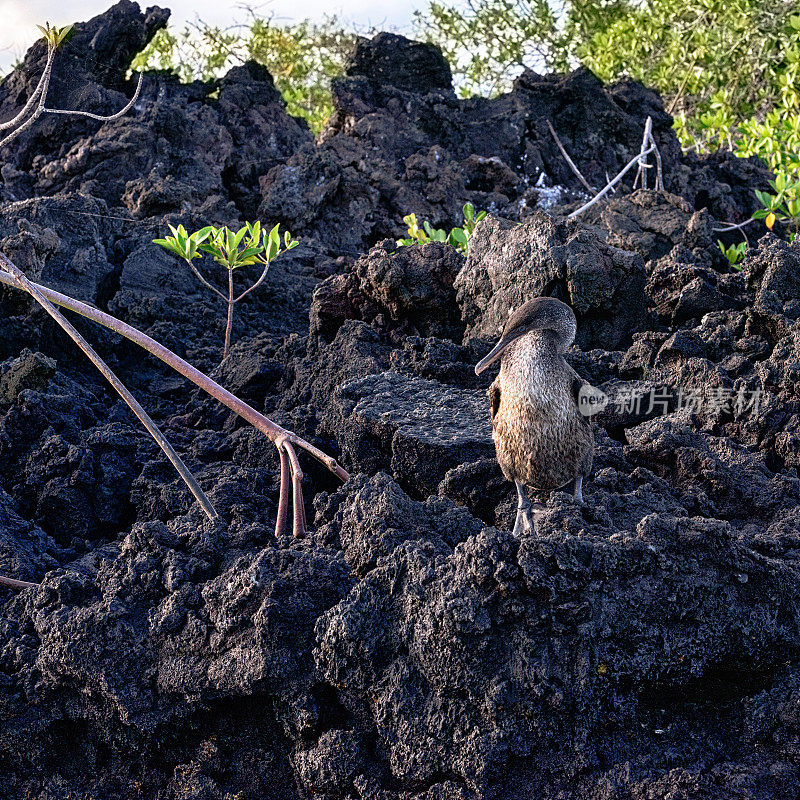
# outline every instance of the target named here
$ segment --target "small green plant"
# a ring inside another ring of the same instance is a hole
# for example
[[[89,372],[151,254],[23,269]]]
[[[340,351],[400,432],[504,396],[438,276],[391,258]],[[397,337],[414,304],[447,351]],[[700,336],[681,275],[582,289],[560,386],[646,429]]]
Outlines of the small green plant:
[[[42,33],[49,49],[57,50],[65,42],[74,30],[74,25],[69,25],[62,27],[51,27],[48,21],[44,26],[36,25]]]
[[[448,243],[466,257],[469,251],[468,240],[474,231],[476,224],[486,216],[487,211],[481,211],[476,214],[474,207],[471,203],[466,203],[462,210],[464,218],[463,226],[453,228],[448,235],[444,229],[433,228],[427,220],[420,227],[415,213],[404,216],[403,221],[408,227],[408,237],[397,240],[397,246],[409,246],[417,244],[425,244],[429,242],[437,242]]]
[[[260,222],[248,223],[236,232],[227,227],[219,228],[208,226],[189,234],[182,224],[175,228],[169,225],[172,235],[152,241],[187,262],[193,273],[205,287],[220,297],[228,305],[223,358],[227,357],[230,349],[234,306],[262,283],[268,272],[270,263],[282,253],[292,249],[300,243],[287,231],[281,239],[279,223],[268,232],[262,229]],[[210,255],[214,261],[228,270],[227,295],[205,278],[193,263],[194,259],[203,257],[203,253]],[[258,279],[240,294],[235,296],[233,274],[235,269],[261,263],[263,269]]]
[[[718,240],[718,247],[728,261],[729,265],[734,269],[741,270],[741,266],[738,266],[741,261],[742,260],[747,249],[747,243],[743,242],[733,245],[726,248],[724,244],[721,240]]]
[[[790,241],[794,241],[800,231],[800,179],[780,171],[776,173],[775,180],[769,182],[776,194],[755,190],[756,195],[763,208],[755,212],[753,217],[757,219],[764,219],[767,227],[771,230],[777,220],[788,224]]]

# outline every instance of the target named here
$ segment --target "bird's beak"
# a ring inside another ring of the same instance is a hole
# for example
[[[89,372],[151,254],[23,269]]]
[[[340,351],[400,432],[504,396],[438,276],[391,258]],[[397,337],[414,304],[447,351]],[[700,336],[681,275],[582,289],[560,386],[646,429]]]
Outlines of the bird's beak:
[[[475,374],[480,375],[485,369],[499,358],[507,347],[513,342],[516,337],[508,338],[502,337],[494,347],[475,367]]]

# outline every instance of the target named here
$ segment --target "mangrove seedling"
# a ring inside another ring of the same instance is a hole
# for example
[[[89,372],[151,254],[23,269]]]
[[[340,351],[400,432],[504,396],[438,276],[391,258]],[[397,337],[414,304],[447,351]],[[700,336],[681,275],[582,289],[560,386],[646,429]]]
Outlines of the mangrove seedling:
[[[776,221],[786,222],[788,226],[790,241],[794,241],[800,231],[800,180],[782,171],[778,171],[775,176],[775,180],[769,182],[775,194],[755,190],[756,195],[763,208],[756,211],[752,217],[756,219],[764,219],[767,228],[772,229]]]
[[[747,248],[747,242],[741,242],[726,248],[724,244],[721,240],[718,240],[718,246],[720,250],[726,258],[730,266],[737,270],[741,270],[741,266],[739,264],[743,258]]]
[[[152,241],[186,261],[193,273],[205,287],[221,298],[227,304],[227,320],[225,332],[223,358],[227,357],[230,349],[234,306],[262,283],[266,276],[271,262],[280,254],[296,247],[300,243],[287,231],[281,239],[279,223],[269,231],[262,231],[261,222],[246,223],[243,228],[235,232],[227,227],[219,228],[208,226],[189,234],[182,224],[177,227],[169,226],[173,235]],[[211,255],[215,261],[227,269],[227,294],[220,290],[201,274],[193,262],[195,258],[202,258],[203,253]],[[264,266],[258,279],[237,296],[234,292],[233,273],[237,268],[258,264]]]
[[[466,257],[469,251],[468,240],[474,231],[476,224],[486,216],[487,211],[481,211],[476,214],[474,207],[471,203],[466,203],[462,210],[464,219],[462,227],[454,227],[448,235],[445,230],[433,228],[427,220],[420,226],[414,213],[404,216],[403,221],[407,226],[408,238],[397,239],[397,246],[409,246],[434,242],[448,243]]]

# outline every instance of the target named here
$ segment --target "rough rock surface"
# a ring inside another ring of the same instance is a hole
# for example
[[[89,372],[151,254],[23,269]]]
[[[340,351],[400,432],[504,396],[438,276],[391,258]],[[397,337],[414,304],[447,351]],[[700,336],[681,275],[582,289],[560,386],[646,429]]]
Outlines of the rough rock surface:
[[[18,594],[0,586],[0,796],[16,799],[268,800],[657,800],[795,800],[800,792],[800,613],[800,248],[755,225],[741,270],[731,270],[715,244],[718,222],[746,220],[768,173],[756,159],[682,154],[659,97],[630,80],[606,87],[585,70],[557,76],[521,75],[507,96],[459,101],[439,51],[394,34],[361,41],[344,76],[333,85],[337,111],[319,142],[286,111],[265,69],[246,63],[215,83],[183,85],[165,74],[149,74],[135,110],[110,124],[48,115],[0,153],[0,248],[33,278],[97,305],[148,331],[269,416],[344,460],[354,473],[345,486],[304,457],[308,539],[275,538],[277,462],[274,445],[141,352],[80,320],[78,326],[154,416],[217,507],[225,524],[211,528],[153,442],[44,313],[19,292],[0,287],[0,574],[41,583]],[[511,537],[516,495],[493,459],[485,391],[492,377],[472,371],[511,308],[540,292],[571,302],[581,322],[571,364],[614,401],[596,419],[596,463],[581,506],[564,493],[541,493],[535,533]],[[264,284],[237,307],[232,353],[220,364],[225,311],[180,262],[151,244],[170,224],[239,224],[257,214],[288,227],[303,245],[275,261]],[[124,0],[79,28],[57,58],[51,105],[110,113],[122,107],[134,88],[125,75],[131,59],[167,20],[168,12]],[[581,191],[547,128],[548,118],[588,180],[597,186],[638,152],[646,116],[651,115],[669,192],[621,190],[569,223]],[[467,200],[493,212],[477,229],[468,261],[443,244],[396,248],[404,213],[449,227]],[[0,86],[0,120],[14,117],[36,85],[45,54],[40,43]]]
[[[471,239],[470,253],[455,282],[458,298],[467,327],[466,336],[498,338],[510,313],[532,297],[547,295],[560,298],[573,308],[578,319],[577,343],[584,348],[599,347],[614,349],[627,342],[632,331],[642,326],[646,319],[647,309],[643,299],[646,276],[642,259],[635,253],[605,244],[599,237],[574,222],[559,223],[546,213],[539,212],[519,224],[489,216],[479,223]]]

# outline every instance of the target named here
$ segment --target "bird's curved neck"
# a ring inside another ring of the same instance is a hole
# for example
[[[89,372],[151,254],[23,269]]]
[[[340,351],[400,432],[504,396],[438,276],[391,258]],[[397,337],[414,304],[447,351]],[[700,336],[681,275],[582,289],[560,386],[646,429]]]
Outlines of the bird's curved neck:
[[[505,391],[510,391],[520,396],[541,397],[548,395],[555,383],[563,361],[557,347],[558,335],[551,331],[538,330],[527,333],[511,344],[503,355],[499,376],[499,381]]]

